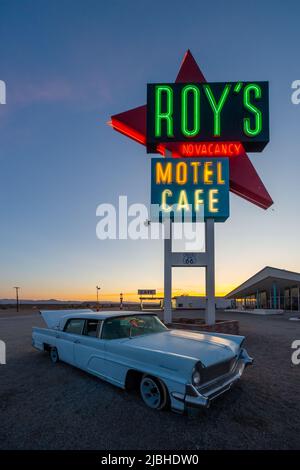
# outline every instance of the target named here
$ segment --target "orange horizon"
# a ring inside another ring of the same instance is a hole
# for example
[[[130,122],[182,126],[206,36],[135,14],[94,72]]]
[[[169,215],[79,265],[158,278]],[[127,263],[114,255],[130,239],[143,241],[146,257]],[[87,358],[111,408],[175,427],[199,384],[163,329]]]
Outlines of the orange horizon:
[[[92,294],[90,293],[86,295],[82,294],[76,295],[69,294],[65,295],[56,295],[52,293],[39,295],[38,294],[32,295],[28,292],[26,296],[22,297],[22,293],[20,291],[20,301],[32,300],[35,301],[44,300],[42,301],[49,300],[67,301],[96,302],[96,294]],[[172,296],[178,296],[182,295],[193,296],[198,296],[202,297],[206,295],[204,290],[197,291],[185,289],[173,288],[172,291]],[[99,292],[99,302],[104,301],[120,301],[120,293],[112,292]],[[139,295],[135,292],[128,292],[124,291],[123,294],[123,301],[139,301]],[[222,297],[235,288],[234,284],[225,289],[216,288],[216,297]],[[163,297],[163,290],[156,290],[156,296],[153,298]],[[8,296],[2,296],[1,299],[12,299],[14,298],[13,294]]]

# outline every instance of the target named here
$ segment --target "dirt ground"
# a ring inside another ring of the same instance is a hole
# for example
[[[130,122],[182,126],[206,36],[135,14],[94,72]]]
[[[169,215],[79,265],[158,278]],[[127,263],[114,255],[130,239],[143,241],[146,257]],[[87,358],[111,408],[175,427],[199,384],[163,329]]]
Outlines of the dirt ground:
[[[47,354],[36,351],[31,346],[31,326],[42,326],[43,322],[36,310],[21,311],[18,315],[13,309],[0,311],[0,339],[5,341],[7,346],[7,365],[0,365],[0,449],[103,449],[107,450],[126,449],[163,450],[180,449],[300,449],[300,365],[296,366],[291,363],[291,342],[296,339],[300,340],[300,322],[288,321],[290,314],[264,317],[242,314],[219,312],[216,317],[240,320],[240,334],[246,335],[246,347],[250,355],[255,358],[255,364],[247,369],[241,381],[230,391],[214,402],[210,408],[191,416],[180,415],[170,412],[156,412],[146,408],[138,396],[123,391],[66,364],[52,365]],[[179,316],[192,316],[187,312],[180,312]],[[193,311],[193,315],[204,315]]]

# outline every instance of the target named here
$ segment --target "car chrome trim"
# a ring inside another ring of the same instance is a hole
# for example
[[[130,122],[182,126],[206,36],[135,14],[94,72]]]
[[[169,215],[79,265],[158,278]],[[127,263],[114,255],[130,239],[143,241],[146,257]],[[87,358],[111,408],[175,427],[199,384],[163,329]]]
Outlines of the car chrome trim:
[[[186,406],[197,407],[209,407],[212,400],[213,400],[230,389],[235,382],[240,379],[246,366],[253,364],[253,360],[244,349],[242,349],[236,362],[234,368],[230,373],[220,377],[211,382],[200,385],[202,386],[197,387],[190,383],[186,384],[186,393],[184,394],[173,392],[171,393],[172,397],[179,401],[184,402]]]

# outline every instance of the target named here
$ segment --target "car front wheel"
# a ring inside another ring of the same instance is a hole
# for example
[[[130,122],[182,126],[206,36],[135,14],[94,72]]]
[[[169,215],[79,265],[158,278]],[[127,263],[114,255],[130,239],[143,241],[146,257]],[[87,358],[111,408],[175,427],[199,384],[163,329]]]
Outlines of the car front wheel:
[[[152,409],[161,410],[167,407],[168,403],[168,392],[166,387],[161,380],[154,377],[148,376],[147,375],[142,378],[140,385],[140,390],[141,396],[145,404]]]

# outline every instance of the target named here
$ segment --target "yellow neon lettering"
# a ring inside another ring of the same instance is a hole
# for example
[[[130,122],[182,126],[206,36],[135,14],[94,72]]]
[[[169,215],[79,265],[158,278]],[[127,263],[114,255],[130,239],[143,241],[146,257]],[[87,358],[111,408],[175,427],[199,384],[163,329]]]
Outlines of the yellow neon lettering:
[[[171,197],[173,194],[171,190],[167,189],[166,189],[162,191],[161,201],[162,199],[161,209],[166,212],[172,211],[171,210],[172,208],[166,202],[167,197]]]
[[[211,178],[213,175],[213,170],[211,169],[212,165],[212,162],[204,162],[204,167],[203,178],[204,184],[212,184],[213,182]]]
[[[217,183],[220,184],[225,184],[225,180],[223,178],[223,167],[222,162],[217,162]]]
[[[204,203],[204,200],[200,197],[203,193],[203,189],[196,189],[194,195],[194,203],[195,211],[199,211],[200,205],[201,207]]]
[[[209,192],[209,212],[214,213],[220,212],[218,211],[220,210],[216,207],[215,206],[219,201],[219,199],[215,197],[214,196],[219,193],[218,189],[210,189]]]
[[[195,162],[191,162],[190,164],[193,169],[193,182],[194,184],[198,184],[198,169],[201,164],[200,162],[194,161]]]
[[[176,181],[179,185],[183,185],[187,183],[187,166],[185,162],[181,162],[176,165]]]
[[[171,162],[168,162],[164,168],[161,162],[157,162],[156,165],[156,184],[168,184],[172,183],[172,166]]]
[[[187,211],[189,211],[190,210],[188,202],[187,195],[185,190],[181,190],[179,194],[177,208],[178,211],[183,209]]]

